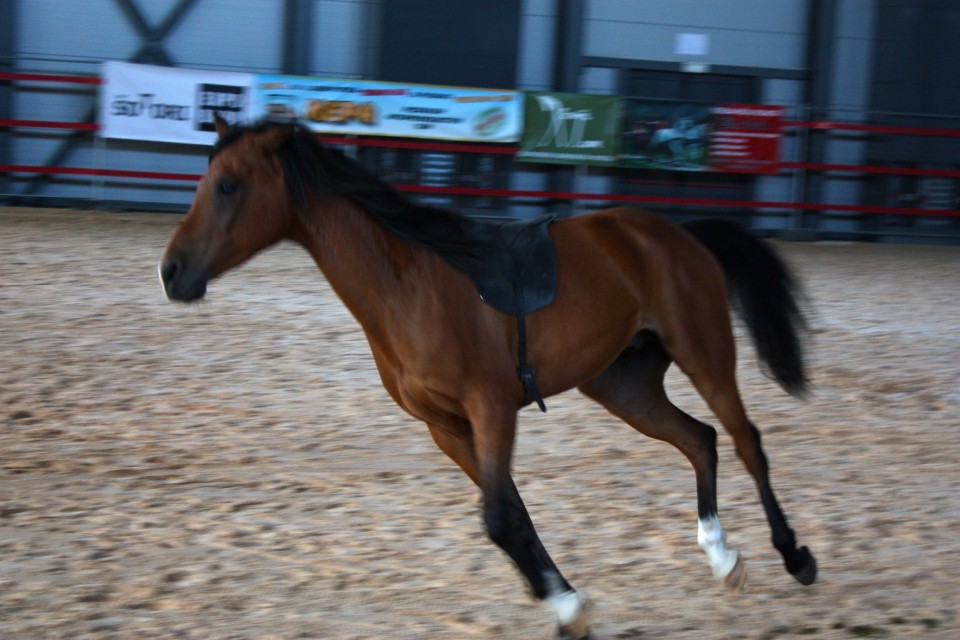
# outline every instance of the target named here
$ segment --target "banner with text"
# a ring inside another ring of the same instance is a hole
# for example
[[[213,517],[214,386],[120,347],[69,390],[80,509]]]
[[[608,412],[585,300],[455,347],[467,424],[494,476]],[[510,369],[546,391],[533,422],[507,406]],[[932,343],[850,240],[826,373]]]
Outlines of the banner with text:
[[[255,76],[251,74],[171,68],[111,61],[103,64],[99,111],[100,137],[208,145],[215,143],[216,136],[213,120],[213,112],[218,112],[231,124],[248,121],[250,117],[250,96]]]
[[[261,117],[297,119],[315,132],[355,135],[393,136],[479,142],[514,142],[520,138],[522,93],[510,90],[490,90],[343,79],[328,79],[275,75],[261,75],[257,78],[255,96],[256,101],[255,112]]]
[[[781,106],[746,104],[708,104],[658,100],[629,99],[625,101],[621,166],[638,168],[689,171],[713,170],[758,173],[775,172],[779,158],[784,110]]]
[[[621,101],[618,97],[560,93],[527,92],[524,103],[524,122],[523,133],[516,156],[519,161],[562,164],[613,165],[617,160],[620,134],[619,127]]]
[[[779,106],[743,104],[725,104],[711,108],[711,125],[710,164],[718,170],[758,173],[772,173],[776,171],[780,157],[784,108]]]

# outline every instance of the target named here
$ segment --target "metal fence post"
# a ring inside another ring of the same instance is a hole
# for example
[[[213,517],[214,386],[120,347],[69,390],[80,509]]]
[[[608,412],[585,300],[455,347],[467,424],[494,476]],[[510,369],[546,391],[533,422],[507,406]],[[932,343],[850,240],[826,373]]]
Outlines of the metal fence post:
[[[14,72],[14,62],[16,30],[15,25],[17,16],[18,4],[17,0],[5,0],[0,3],[0,72]],[[13,111],[13,82],[0,81],[0,120],[11,119]],[[10,148],[13,135],[13,131],[10,127],[0,130],[0,165],[9,165],[12,155]],[[11,191],[11,181],[8,173],[4,172],[0,174],[0,201],[6,201]]]

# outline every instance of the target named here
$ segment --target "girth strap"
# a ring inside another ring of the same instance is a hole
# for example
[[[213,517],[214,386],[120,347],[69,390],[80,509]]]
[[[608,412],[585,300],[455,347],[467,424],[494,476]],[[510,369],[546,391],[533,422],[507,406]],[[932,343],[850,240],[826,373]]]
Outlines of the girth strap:
[[[524,403],[534,400],[541,411],[546,413],[546,407],[543,399],[536,386],[535,379],[536,370],[530,366],[527,360],[526,331],[525,313],[517,315],[518,321],[518,352],[519,366],[517,370],[518,376],[525,393]]]
[[[526,327],[525,316],[552,303],[557,292],[557,265],[556,252],[548,227],[556,218],[556,214],[548,214],[529,220],[494,223],[480,222],[470,227],[474,242],[468,235],[463,238],[466,250],[441,254],[453,267],[467,274],[484,302],[500,312],[517,317],[519,336],[519,365],[517,373],[525,394],[524,404],[534,401],[543,412],[547,410],[535,382],[535,370],[527,361]]]

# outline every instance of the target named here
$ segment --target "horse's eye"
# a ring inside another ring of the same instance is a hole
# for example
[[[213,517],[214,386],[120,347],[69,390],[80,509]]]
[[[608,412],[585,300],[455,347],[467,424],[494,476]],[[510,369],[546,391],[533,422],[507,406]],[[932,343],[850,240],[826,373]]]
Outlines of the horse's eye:
[[[219,184],[218,188],[220,193],[226,195],[232,194],[235,190],[235,185],[232,181],[226,180],[222,180]]]

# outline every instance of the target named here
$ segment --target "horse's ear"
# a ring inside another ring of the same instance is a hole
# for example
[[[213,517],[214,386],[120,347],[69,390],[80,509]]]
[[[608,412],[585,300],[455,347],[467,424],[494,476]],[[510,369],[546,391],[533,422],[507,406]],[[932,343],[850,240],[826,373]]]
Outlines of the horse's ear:
[[[214,118],[215,128],[219,139],[222,140],[230,133],[230,126],[228,122],[220,116],[219,112],[214,112]]]

